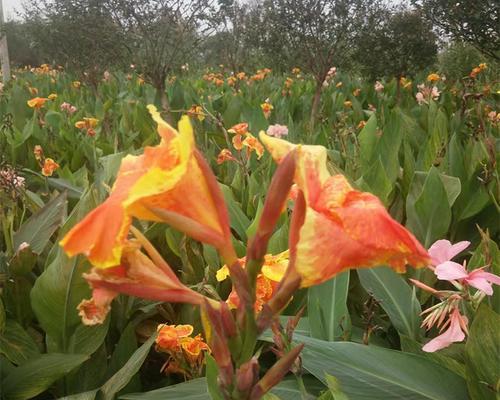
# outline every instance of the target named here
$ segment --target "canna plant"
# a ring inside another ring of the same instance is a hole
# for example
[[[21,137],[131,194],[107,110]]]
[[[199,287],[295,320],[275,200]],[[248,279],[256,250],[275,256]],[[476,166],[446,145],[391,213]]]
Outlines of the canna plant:
[[[120,293],[156,301],[190,303],[200,307],[206,342],[199,337],[187,339],[193,329],[183,326],[170,327],[163,325],[158,328],[157,347],[171,355],[170,368],[199,368],[202,350],[213,357],[219,374],[207,383],[213,398],[238,399],[260,399],[290,371],[300,374],[298,358],[304,344],[291,345],[291,337],[299,317],[295,317],[289,324],[286,335],[280,334],[277,319],[299,289],[318,285],[349,269],[387,265],[399,272],[404,272],[407,265],[422,267],[432,263],[429,254],[411,233],[391,217],[377,197],[354,189],[342,174],[331,175],[327,168],[327,150],[321,146],[294,145],[284,140],[261,133],[259,138],[279,165],[272,179],[255,234],[249,240],[246,255],[243,259],[237,257],[233,244],[227,207],[215,176],[195,145],[193,130],[188,117],[181,117],[177,131],[163,120],[155,107],[149,105],[149,110],[158,127],[160,144],[146,147],[143,154],[124,158],[109,197],[69,231],[60,243],[69,257],[84,253],[94,268],[83,276],[92,288],[92,298],[81,302],[78,307],[83,322],[88,325],[103,324],[115,297]],[[226,265],[218,272],[218,279],[231,278],[233,290],[227,302],[214,300],[184,285],[154,247],[133,224],[133,218],[164,223],[196,240],[215,247]],[[289,251],[278,255],[268,254],[268,243],[282,213],[286,212],[290,191],[294,200],[288,239]],[[279,360],[262,374],[259,370],[259,338],[269,327],[274,331]]]

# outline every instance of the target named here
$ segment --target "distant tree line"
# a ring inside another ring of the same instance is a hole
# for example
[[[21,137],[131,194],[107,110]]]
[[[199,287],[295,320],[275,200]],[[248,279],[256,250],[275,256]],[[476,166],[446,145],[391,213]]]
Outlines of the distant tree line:
[[[411,75],[436,62],[439,39],[444,37],[468,44],[494,60],[499,58],[499,4],[493,0],[412,0],[412,8],[391,7],[381,0],[253,0],[241,2],[230,0],[35,0],[25,3],[19,19],[6,24],[12,63],[20,65],[47,63],[60,64],[78,72],[86,72],[87,80],[97,80],[105,69],[122,68],[133,63],[160,92],[164,92],[167,75],[177,73],[185,63],[193,69],[222,64],[236,72],[263,66],[283,71],[298,67],[315,77],[318,91],[332,66],[348,68],[373,79]]]

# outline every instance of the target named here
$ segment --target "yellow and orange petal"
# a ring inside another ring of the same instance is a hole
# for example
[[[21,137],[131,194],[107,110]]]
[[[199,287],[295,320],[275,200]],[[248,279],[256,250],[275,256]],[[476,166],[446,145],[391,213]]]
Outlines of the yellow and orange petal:
[[[263,156],[264,152],[264,148],[260,142],[254,136],[249,133],[242,142],[242,145],[248,148],[249,151],[255,151],[257,155],[258,160],[259,159]]]
[[[193,105],[188,111],[187,113],[189,117],[193,118],[197,118],[199,121],[203,121],[205,119],[205,115],[201,106],[197,105]]]
[[[42,175],[49,177],[53,175],[54,171],[58,169],[59,168],[59,164],[58,164],[51,158],[46,158],[42,167]]]
[[[104,288],[98,288],[93,290],[92,297],[90,300],[83,300],[77,307],[80,316],[84,325],[93,325],[102,324],[105,320],[111,308],[111,301],[119,294],[115,292]]]
[[[180,350],[181,343],[181,339],[187,337],[191,335],[193,331],[193,326],[189,325],[176,325],[160,324],[157,328],[157,337],[156,339],[157,349],[164,351],[176,351]]]
[[[64,237],[61,244],[69,256],[85,253],[95,267],[105,268],[119,265],[132,217],[153,221],[162,221],[169,216],[190,231],[190,236],[220,248],[228,245],[229,227],[212,195],[212,181],[205,167],[197,157],[192,128],[187,115],[179,121],[179,133],[163,121],[159,124],[158,131],[162,139],[159,145],[152,147],[146,147],[143,154],[138,156],[126,156],[122,161],[116,181],[107,200],[91,212]],[[150,109],[155,120],[162,119],[152,105]],[[164,213],[161,217],[153,208]],[[191,228],[195,223],[197,228]]]
[[[39,109],[43,107],[45,103],[50,99],[47,98],[36,97],[27,101],[27,105],[31,108]]]
[[[193,338],[191,337],[186,337],[181,339],[180,342],[181,347],[185,355],[188,362],[192,365],[197,363],[203,355],[203,351],[210,351],[209,346],[205,343],[200,334],[199,334]]]
[[[232,142],[233,146],[236,150],[240,151],[243,149],[242,136],[242,135],[237,134],[232,138]]]
[[[57,99],[58,95],[54,93],[53,93],[49,95],[48,98],[49,100],[53,100]]]

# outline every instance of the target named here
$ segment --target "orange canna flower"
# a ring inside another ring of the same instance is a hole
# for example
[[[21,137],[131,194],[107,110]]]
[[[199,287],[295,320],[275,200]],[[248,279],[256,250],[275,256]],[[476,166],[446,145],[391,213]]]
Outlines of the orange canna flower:
[[[367,122],[363,120],[359,122],[357,126],[358,129],[362,129],[366,126]]]
[[[254,309],[256,312],[260,312],[264,304],[271,299],[277,288],[279,283],[285,274],[289,261],[289,251],[285,251],[276,255],[268,254],[264,256],[264,261],[261,272],[257,277],[256,286],[256,300],[254,304]],[[227,303],[230,308],[236,308],[240,305],[240,300],[236,292],[233,288],[227,300]],[[229,275],[229,268],[225,265],[217,271],[216,278],[219,282],[225,280]],[[245,268],[246,258],[244,257],[238,260],[242,266]]]
[[[205,115],[201,106],[197,105],[192,105],[194,106],[191,106],[187,113],[188,116],[192,118],[196,118],[200,121],[202,121],[205,119]]]
[[[53,100],[57,99],[58,95],[54,93],[51,93],[48,97],[49,100]]]
[[[73,87],[77,89],[79,89],[81,86],[81,82],[79,81],[73,81],[72,84]]]
[[[291,231],[290,250],[293,268],[292,273],[300,276],[302,288],[318,284],[327,280],[346,269],[382,265],[389,265],[399,272],[404,271],[407,264],[417,267],[430,264],[429,255],[413,235],[390,216],[378,198],[372,194],[358,191],[352,188],[344,176],[340,175],[330,176],[326,166],[327,152],[323,146],[298,146],[281,139],[269,137],[262,132],[259,137],[275,160],[279,161],[292,150],[296,149],[296,166],[295,181],[300,191],[294,209],[300,216],[300,223]]]
[[[432,83],[439,81],[441,79],[439,75],[435,73],[432,73],[428,75],[427,80],[428,81]]]
[[[469,75],[472,78],[476,78],[478,74],[482,72],[483,70],[483,69],[479,67],[474,67],[476,68],[473,68]]]
[[[292,70],[292,74],[297,75],[301,72],[301,69],[297,67],[294,67]]]
[[[53,172],[59,168],[59,164],[57,164],[54,160],[50,158],[46,158],[42,167],[42,175],[48,177],[52,176]]]
[[[336,88],[339,88],[343,86],[343,83],[342,82],[338,82],[336,85]]]
[[[355,89],[353,92],[353,96],[358,97],[361,93],[361,89],[359,88]]]
[[[246,79],[246,73],[244,72],[240,72],[236,74],[237,79],[242,80]]]
[[[232,139],[232,143],[234,148],[239,151],[241,151],[243,148],[242,135],[235,135]]]
[[[90,117],[84,117],[83,120],[78,121],[75,123],[75,127],[79,129],[92,129],[96,127],[99,121],[98,119]]]
[[[31,108],[39,109],[43,107],[45,103],[45,102],[49,100],[48,98],[35,97],[27,101],[27,105]]]
[[[351,108],[352,106],[352,102],[348,100],[346,101],[344,101],[344,107],[347,108]]]
[[[242,143],[243,146],[247,147],[248,154],[249,153],[253,151],[255,151],[257,155],[257,158],[260,159],[264,153],[264,148],[257,138],[255,138],[252,134],[248,133]]]
[[[191,335],[193,331],[193,326],[189,325],[176,325],[160,324],[157,328],[157,333],[158,335],[156,339],[157,351],[179,351],[181,347],[181,339],[187,337]]]
[[[161,137],[160,145],[152,147],[146,147],[143,154],[138,156],[127,155],[122,161],[116,181],[107,200],[91,212],[64,237],[61,244],[68,255],[85,254],[94,266],[103,268],[119,265],[133,216],[145,220],[165,222],[197,240],[211,244],[217,248],[228,262],[235,257],[231,242],[227,210],[224,206],[223,198],[214,175],[195,147],[193,131],[188,116],[182,117],[179,123],[179,132],[163,121],[155,107],[150,105],[149,110],[158,127],[158,132]]]
[[[229,149],[222,149],[219,154],[216,161],[218,165],[220,165],[227,161],[236,161],[236,160]]]
[[[201,357],[204,355],[203,351],[210,351],[209,347],[203,340],[200,334],[199,334],[193,338],[189,337],[182,338],[180,342],[182,350],[184,351],[185,356],[187,360],[191,365],[195,365],[199,362]]]
[[[265,102],[261,104],[261,108],[263,112],[266,119],[268,119],[274,107],[268,102]]]
[[[244,123],[239,123],[233,126],[229,129],[228,128],[228,133],[230,133],[238,135],[246,135],[248,132],[248,123],[246,123],[242,122]]]
[[[478,67],[482,70],[484,70],[488,68],[486,63],[480,63]]]

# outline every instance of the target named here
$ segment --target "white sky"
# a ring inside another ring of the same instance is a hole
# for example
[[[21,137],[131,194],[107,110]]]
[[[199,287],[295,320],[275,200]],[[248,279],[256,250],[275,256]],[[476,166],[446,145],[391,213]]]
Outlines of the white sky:
[[[18,11],[21,7],[22,0],[0,0],[1,1],[3,1],[4,12],[6,20],[10,19],[14,17],[14,9],[18,8]]]

